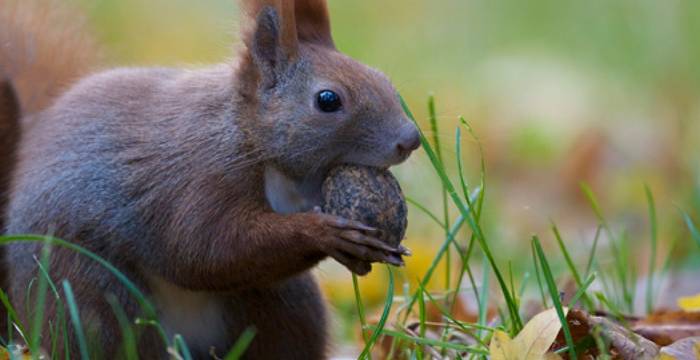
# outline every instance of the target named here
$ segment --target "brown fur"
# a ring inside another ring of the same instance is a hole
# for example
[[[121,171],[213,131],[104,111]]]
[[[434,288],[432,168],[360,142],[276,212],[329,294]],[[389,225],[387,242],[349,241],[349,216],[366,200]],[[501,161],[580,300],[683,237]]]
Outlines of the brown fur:
[[[0,144],[2,144],[2,149],[0,149],[0,231],[4,231],[5,227],[5,217],[4,210],[7,206],[9,195],[10,178],[15,162],[15,151],[20,136],[19,123],[20,113],[18,100],[10,81],[0,81]],[[8,282],[5,260],[5,247],[0,245],[0,289],[6,289]],[[0,311],[0,336],[6,338],[7,320],[5,315],[5,311]]]
[[[321,182],[329,168],[344,163],[385,167],[402,162],[417,146],[417,129],[405,118],[392,85],[382,74],[342,55],[332,46],[325,2],[313,0],[257,1],[243,1],[249,17],[244,32],[245,49],[234,63],[193,71],[160,68],[111,70],[82,80],[40,115],[21,141],[8,212],[8,233],[51,233],[84,246],[107,259],[153,297],[168,335],[182,333],[197,358],[206,358],[212,345],[221,357],[249,325],[259,329],[247,355],[251,358],[317,359],[326,357],[328,344],[324,303],[309,269],[329,255],[356,273],[367,274],[373,261],[397,263],[402,250],[388,247],[375,238],[377,232],[360,224],[312,211],[319,204]],[[131,318],[138,315],[138,307],[118,281],[94,262],[65,250],[55,250],[51,260],[52,277],[71,281],[85,325],[104,355],[117,354],[120,341],[119,327],[103,295],[113,294]],[[18,303],[26,297],[26,286],[35,275],[38,246],[17,244],[10,246],[11,298]],[[340,94],[344,105],[339,112],[322,113],[315,104],[317,92],[328,88]],[[146,333],[139,342],[142,358],[167,357],[155,333]],[[57,309],[48,307],[48,319],[55,317]],[[70,339],[71,352],[78,353],[75,340]]]
[[[84,18],[62,0],[1,0],[0,5],[0,70],[11,79],[20,100],[22,111],[26,114],[32,114],[47,107],[54,98],[69,85],[90,71],[99,57],[99,52],[90,34],[86,29]]]

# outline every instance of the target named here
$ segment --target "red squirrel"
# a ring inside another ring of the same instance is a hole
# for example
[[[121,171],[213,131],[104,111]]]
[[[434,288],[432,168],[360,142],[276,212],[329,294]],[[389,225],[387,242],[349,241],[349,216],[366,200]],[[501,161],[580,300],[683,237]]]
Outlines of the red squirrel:
[[[4,218],[6,234],[51,234],[92,250],[120,269],[153,299],[167,336],[181,333],[196,359],[225,355],[244,330],[253,325],[257,334],[247,351],[248,358],[322,359],[329,355],[326,307],[310,269],[329,256],[355,273],[365,275],[376,261],[400,266],[405,249],[384,244],[376,230],[359,223],[318,212],[321,184],[328,169],[344,163],[386,168],[404,161],[420,144],[418,131],[402,110],[396,89],[383,74],[340,53],[333,43],[326,0],[242,0],[244,49],[229,63],[196,70],[165,68],[120,68],[87,76],[38,111],[25,110]],[[85,328],[92,340],[91,357],[117,357],[121,341],[120,327],[104,294],[113,294],[130,317],[138,316],[138,305],[116,278],[98,264],[75,253],[57,248],[52,253],[50,268],[53,279],[71,281]],[[7,289],[13,302],[24,304],[28,284],[37,274],[36,257],[42,246],[15,243],[6,248]],[[139,339],[138,347],[141,358],[167,358],[166,350],[155,331],[145,331]],[[72,354],[78,354],[78,342],[72,334],[67,340]],[[5,110],[2,119],[10,125],[19,115]],[[13,159],[12,148],[0,150],[0,158]],[[47,321],[56,316],[55,304],[48,304]],[[18,91],[20,105],[31,91]],[[18,306],[20,319],[27,320],[31,316]],[[10,52],[13,62],[30,61]],[[9,83],[4,95],[13,98]],[[56,56],[75,56],[70,51]]]

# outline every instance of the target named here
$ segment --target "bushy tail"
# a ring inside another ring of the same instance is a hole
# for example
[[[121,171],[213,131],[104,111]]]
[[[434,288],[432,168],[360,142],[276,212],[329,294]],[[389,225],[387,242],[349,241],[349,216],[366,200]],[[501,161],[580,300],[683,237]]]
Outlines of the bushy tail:
[[[5,225],[5,218],[4,213],[8,200],[10,181],[10,175],[14,166],[17,146],[19,140],[20,130],[19,122],[20,116],[19,103],[14,90],[9,80],[4,80],[0,79],[0,143],[2,147],[0,150],[0,214],[0,234],[4,233]],[[6,289],[8,273],[5,260],[5,246],[0,245],[0,288]],[[0,306],[0,335],[5,335],[6,329],[6,312],[3,306]]]
[[[30,114],[44,109],[67,86],[91,70],[99,56],[91,32],[87,31],[84,16],[68,5],[66,0],[0,0],[0,73],[9,78],[16,90],[23,114]]]
[[[66,0],[0,0],[0,236],[5,230],[5,214],[9,195],[11,176],[15,164],[17,147],[21,130],[20,121],[23,115],[30,115],[44,109],[71,83],[91,71],[99,55],[89,31],[86,31],[83,18],[79,12],[70,9],[66,4]],[[6,247],[0,244],[0,288],[7,289],[8,271],[5,260]],[[0,303],[0,336],[5,335],[7,321],[5,308]]]

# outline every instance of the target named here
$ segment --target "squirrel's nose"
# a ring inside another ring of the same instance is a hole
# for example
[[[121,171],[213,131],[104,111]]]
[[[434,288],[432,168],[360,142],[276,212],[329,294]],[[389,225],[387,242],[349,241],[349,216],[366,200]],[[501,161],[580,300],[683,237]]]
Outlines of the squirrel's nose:
[[[403,155],[406,155],[415,150],[421,145],[419,133],[413,124],[406,128],[408,129],[404,129],[396,146],[399,153]]]

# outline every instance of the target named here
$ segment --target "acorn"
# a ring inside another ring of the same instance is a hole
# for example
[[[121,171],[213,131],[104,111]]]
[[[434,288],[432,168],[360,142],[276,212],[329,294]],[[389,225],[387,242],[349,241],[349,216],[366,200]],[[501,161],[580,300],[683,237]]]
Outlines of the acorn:
[[[381,240],[393,247],[398,247],[405,235],[407,224],[407,205],[397,179],[387,170],[365,166],[343,165],[334,168],[330,171],[322,186],[322,192],[324,201],[323,212],[329,214],[360,222],[366,225],[381,230]]]

